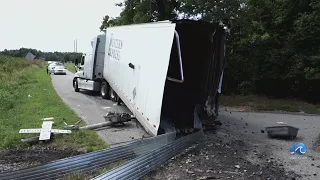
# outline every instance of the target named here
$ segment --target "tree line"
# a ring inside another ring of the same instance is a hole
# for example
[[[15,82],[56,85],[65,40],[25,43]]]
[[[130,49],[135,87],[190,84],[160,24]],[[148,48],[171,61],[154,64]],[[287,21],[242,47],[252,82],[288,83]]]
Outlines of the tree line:
[[[4,51],[0,51],[0,55],[10,56],[15,57],[22,57],[22,58],[26,56],[28,52],[29,52],[36,56],[36,59],[45,59],[45,61],[50,61],[69,62],[74,62],[77,57],[79,59],[82,55],[81,53],[69,52],[43,52],[39,50],[35,49],[27,48],[19,48],[21,49],[16,49],[10,50],[4,49]]]
[[[320,102],[320,54],[320,0],[314,0],[206,0],[126,0],[122,3],[116,4],[116,6],[122,7],[122,11],[118,17],[109,17],[107,14],[103,19],[100,30],[113,26],[141,23],[184,18],[195,18],[211,22],[220,21],[229,22],[232,27],[230,35],[228,36],[226,58],[225,73],[223,85],[223,94],[252,94],[265,95],[269,97],[280,98],[299,98],[313,103]]]

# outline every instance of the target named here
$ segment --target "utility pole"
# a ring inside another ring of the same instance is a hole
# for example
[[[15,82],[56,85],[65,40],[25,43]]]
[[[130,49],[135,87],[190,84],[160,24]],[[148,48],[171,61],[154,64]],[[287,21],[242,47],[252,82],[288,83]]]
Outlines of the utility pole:
[[[77,40],[78,39],[74,40],[74,52],[77,52]]]

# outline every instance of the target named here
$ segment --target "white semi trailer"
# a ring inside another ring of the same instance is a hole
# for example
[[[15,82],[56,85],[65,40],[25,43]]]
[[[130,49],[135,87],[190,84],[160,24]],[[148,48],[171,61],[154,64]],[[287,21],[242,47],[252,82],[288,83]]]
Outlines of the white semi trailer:
[[[109,27],[104,34],[99,35],[91,42],[92,52],[83,55],[79,65],[79,69],[73,80],[73,86],[76,92],[82,89],[100,92],[103,98],[119,102],[121,100],[130,110],[147,131],[155,136],[161,133],[161,122],[168,119],[178,129],[194,128],[194,113],[204,121],[213,123],[217,116],[214,112],[217,107],[215,103],[223,69],[225,52],[225,38],[226,30],[223,24],[188,20],[177,20],[143,24]]]

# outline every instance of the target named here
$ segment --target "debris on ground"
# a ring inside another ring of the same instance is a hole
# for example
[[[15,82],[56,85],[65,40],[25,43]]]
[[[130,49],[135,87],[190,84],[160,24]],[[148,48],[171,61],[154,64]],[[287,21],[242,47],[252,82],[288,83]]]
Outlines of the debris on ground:
[[[82,122],[82,119],[81,119],[73,125],[69,125],[65,122],[64,121],[65,127],[63,128],[67,129],[76,130],[89,130],[102,128],[108,126],[114,126],[119,125],[124,126],[126,122],[128,122],[135,118],[134,116],[128,113],[122,113],[108,112],[104,117],[106,122],[96,123],[98,124],[92,124],[80,127],[80,123]]]
[[[52,138],[52,134],[70,134],[72,133],[71,130],[52,129],[52,127],[54,123],[53,121],[46,121],[49,119],[55,119],[52,117],[48,118],[42,118],[43,121],[42,126],[41,128],[31,129],[20,129],[19,133],[22,134],[40,134],[39,137],[34,137],[20,140],[25,143],[30,143],[40,141],[47,141],[51,139]]]
[[[297,136],[298,132],[299,129],[295,127],[291,126],[273,126],[271,127],[267,127],[266,130],[268,134],[269,137],[274,138],[288,138],[293,139]]]
[[[54,117],[49,117],[47,118],[43,118],[40,120],[46,121],[50,121],[54,120]]]
[[[287,172],[284,167],[279,165],[277,160],[269,158],[268,159],[267,152],[254,150],[257,152],[255,153],[251,153],[253,148],[259,148],[245,142],[245,141],[236,139],[232,137],[219,134],[207,133],[197,147],[191,150],[187,150],[171,159],[168,163],[171,166],[165,165],[155,170],[145,177],[145,180],[153,179],[157,180],[176,179],[184,180],[185,179],[195,180],[204,179],[230,179],[241,180],[246,179],[251,180],[282,179],[294,179],[300,177],[292,172]],[[261,161],[253,161],[253,159],[258,159]]]

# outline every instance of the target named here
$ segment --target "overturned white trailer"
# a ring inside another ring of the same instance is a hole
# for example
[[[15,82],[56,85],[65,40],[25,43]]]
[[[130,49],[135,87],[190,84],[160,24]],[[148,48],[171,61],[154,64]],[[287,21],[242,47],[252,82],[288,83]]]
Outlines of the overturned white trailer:
[[[162,22],[112,27],[108,28],[105,34],[96,36],[92,42],[92,52],[84,55],[80,62],[79,71],[75,74],[73,85],[76,91],[83,89],[95,91],[100,91],[103,98],[110,99],[117,101],[121,99],[147,131],[153,135],[157,135],[161,133],[161,124],[162,120],[170,121],[177,128],[194,128],[194,112],[198,113],[202,120],[215,119],[217,115],[214,113],[215,103],[215,99],[219,85],[224,63],[225,41],[225,31],[224,26],[218,23],[208,23],[199,21],[187,20],[180,20],[178,21],[166,21]]]

